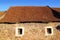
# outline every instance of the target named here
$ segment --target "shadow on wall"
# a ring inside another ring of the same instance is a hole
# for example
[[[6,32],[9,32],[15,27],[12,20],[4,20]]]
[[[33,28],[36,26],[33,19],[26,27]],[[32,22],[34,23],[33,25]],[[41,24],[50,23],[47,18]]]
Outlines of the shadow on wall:
[[[56,28],[56,29],[60,31],[60,26],[59,24]]]

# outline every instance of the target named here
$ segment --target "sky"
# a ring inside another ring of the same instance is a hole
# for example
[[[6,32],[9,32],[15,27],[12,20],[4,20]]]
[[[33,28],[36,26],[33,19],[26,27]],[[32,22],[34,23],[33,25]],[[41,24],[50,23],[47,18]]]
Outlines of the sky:
[[[0,11],[4,11],[9,9],[9,7],[14,6],[46,6],[55,7],[59,7],[60,9],[60,0],[0,0]]]

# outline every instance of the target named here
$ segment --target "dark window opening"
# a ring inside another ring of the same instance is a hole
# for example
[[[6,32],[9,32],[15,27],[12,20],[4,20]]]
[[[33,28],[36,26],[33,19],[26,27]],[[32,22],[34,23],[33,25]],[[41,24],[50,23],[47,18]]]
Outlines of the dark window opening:
[[[47,33],[50,34],[52,33],[51,28],[47,28]]]
[[[22,34],[22,29],[18,29],[18,34]]]
[[[59,24],[56,28],[56,29],[60,31],[60,26]]]

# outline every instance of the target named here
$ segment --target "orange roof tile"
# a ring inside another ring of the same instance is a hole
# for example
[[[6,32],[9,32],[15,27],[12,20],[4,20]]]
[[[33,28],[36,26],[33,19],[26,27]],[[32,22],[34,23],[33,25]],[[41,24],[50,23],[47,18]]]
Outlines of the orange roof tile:
[[[1,20],[0,21],[1,22],[18,22],[31,21],[38,21],[47,22],[56,21],[60,21],[60,19],[55,17],[53,14],[52,10],[48,7],[46,6],[47,7],[34,6],[18,6],[14,7],[10,7],[8,11],[6,13],[5,17]]]

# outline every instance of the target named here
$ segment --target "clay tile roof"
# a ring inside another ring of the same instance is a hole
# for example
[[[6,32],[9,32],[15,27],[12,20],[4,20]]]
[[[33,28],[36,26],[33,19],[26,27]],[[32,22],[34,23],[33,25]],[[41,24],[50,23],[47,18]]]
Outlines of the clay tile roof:
[[[0,20],[0,22],[18,22],[31,21],[38,21],[47,22],[56,21],[60,21],[60,19],[56,18],[53,14],[52,10],[48,7],[46,6],[42,7],[38,6],[17,6],[13,7],[10,7],[8,11],[7,10],[6,14],[4,18]]]
[[[0,21],[2,19],[5,12],[0,12]]]
[[[0,12],[0,16],[2,16],[4,13],[5,12]]]
[[[53,8],[53,10],[55,10],[59,12],[60,12],[60,8]]]

